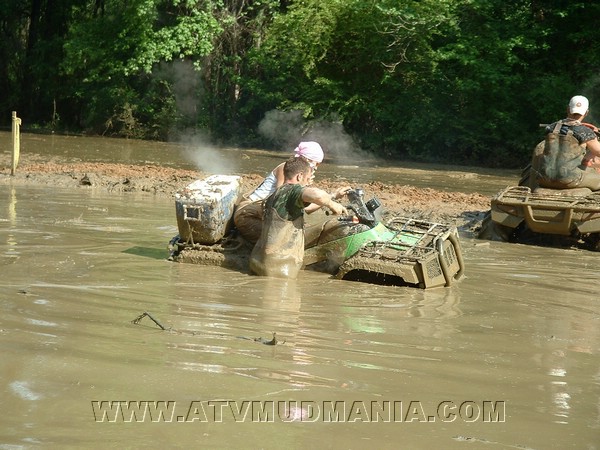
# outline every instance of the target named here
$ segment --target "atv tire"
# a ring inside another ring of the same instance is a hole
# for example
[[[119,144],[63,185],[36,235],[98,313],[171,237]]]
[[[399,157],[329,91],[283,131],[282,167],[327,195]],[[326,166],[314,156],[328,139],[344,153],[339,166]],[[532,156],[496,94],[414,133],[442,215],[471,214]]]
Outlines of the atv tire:
[[[478,238],[494,241],[507,242],[514,242],[515,238],[515,229],[494,222],[491,217],[491,211],[488,211],[483,219],[481,228],[478,234]]]

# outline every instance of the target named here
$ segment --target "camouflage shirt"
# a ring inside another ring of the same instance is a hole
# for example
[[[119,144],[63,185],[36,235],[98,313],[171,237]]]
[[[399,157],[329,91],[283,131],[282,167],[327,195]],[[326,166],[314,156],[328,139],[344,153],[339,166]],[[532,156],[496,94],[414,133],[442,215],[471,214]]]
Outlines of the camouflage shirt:
[[[271,195],[268,198],[265,205],[266,209],[274,208],[278,215],[283,219],[292,221],[303,215],[305,204],[302,199],[303,186],[299,184],[288,184],[286,183],[280,187]]]
[[[564,119],[564,122],[560,130],[560,134],[566,135],[569,130],[573,131],[573,136],[577,139],[580,145],[585,143],[596,138],[596,135],[592,129],[584,125],[579,122],[567,119]],[[557,123],[555,122],[551,124],[546,126],[545,130],[546,134],[552,132]]]

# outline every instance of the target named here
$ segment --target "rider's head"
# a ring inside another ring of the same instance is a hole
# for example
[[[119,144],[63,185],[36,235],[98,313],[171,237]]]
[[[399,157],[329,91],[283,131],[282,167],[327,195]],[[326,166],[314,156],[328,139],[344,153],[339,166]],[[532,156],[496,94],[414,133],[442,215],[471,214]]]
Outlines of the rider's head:
[[[295,184],[300,184],[305,185],[310,184],[310,181],[313,175],[313,170],[309,162],[302,158],[292,157],[286,161],[283,168],[284,176],[286,183]]]
[[[569,116],[578,119],[583,118],[587,114],[589,107],[589,102],[587,98],[580,95],[576,95],[570,99],[568,107],[568,112]]]
[[[323,161],[324,157],[324,153],[321,147],[317,142],[311,141],[305,142],[300,142],[298,146],[294,151],[296,157],[301,157],[305,159],[310,163],[312,168],[314,169]]]

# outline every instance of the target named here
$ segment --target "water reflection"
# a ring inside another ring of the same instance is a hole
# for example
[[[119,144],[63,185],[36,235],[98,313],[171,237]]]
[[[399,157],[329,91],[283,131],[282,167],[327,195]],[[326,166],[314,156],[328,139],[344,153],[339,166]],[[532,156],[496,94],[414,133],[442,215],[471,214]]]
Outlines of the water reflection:
[[[550,398],[552,407],[547,411],[555,417],[555,422],[559,424],[568,424],[572,419],[572,409],[577,408],[581,395],[588,390],[587,382],[592,382],[591,386],[600,386],[597,379],[592,370],[589,380],[581,379],[581,373],[576,369],[582,361],[591,358],[598,352],[597,342],[599,341],[598,328],[587,314],[579,313],[567,318],[549,320],[548,330],[551,334],[548,339],[537,343],[542,349],[540,363],[548,377],[548,386],[540,386]],[[596,408],[588,419],[600,429],[600,409]],[[596,400],[600,400],[600,396],[596,396]],[[599,364],[596,370],[600,370]]]
[[[16,196],[16,192],[14,187],[9,188],[9,198],[7,204],[7,212],[8,212],[7,216],[11,226],[15,226],[16,218],[16,205],[17,201]]]
[[[15,188],[13,186],[7,190],[8,196],[8,201],[6,202],[7,214],[6,222],[8,222],[9,228],[6,232],[6,250],[2,255],[2,263],[14,263],[18,257],[17,242],[12,231],[16,226],[16,222],[17,216],[16,211],[17,197]],[[0,224],[5,220],[0,220]]]

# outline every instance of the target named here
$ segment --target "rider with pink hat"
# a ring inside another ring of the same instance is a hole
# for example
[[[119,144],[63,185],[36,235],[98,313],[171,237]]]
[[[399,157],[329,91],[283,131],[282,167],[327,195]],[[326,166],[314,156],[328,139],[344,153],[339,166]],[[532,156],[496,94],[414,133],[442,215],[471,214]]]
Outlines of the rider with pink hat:
[[[321,147],[317,142],[311,141],[305,142],[300,142],[298,146],[294,150],[296,157],[303,157],[311,164],[319,164],[323,161],[324,157],[324,153]]]
[[[253,243],[258,240],[262,226],[262,204],[265,199],[274,192],[284,183],[283,167],[285,163],[281,163],[270,172],[256,189],[249,194],[244,196],[246,198],[237,206],[234,216],[234,222],[239,232],[249,241]],[[300,157],[306,160],[310,165],[314,174],[319,164],[324,160],[324,153],[322,148],[319,143],[312,141],[306,141],[298,143],[300,144],[294,149],[295,157]],[[350,187],[345,187],[337,190],[332,196],[335,199],[342,197]],[[320,206],[311,204],[304,209],[306,213],[314,212]]]
[[[266,199],[271,194],[280,186],[284,183],[283,167],[285,163],[281,163],[269,173],[260,185],[251,193],[246,197],[252,202]],[[294,150],[295,156],[304,158],[311,166],[315,170],[318,165],[324,160],[324,153],[321,147],[317,142],[311,141],[301,142]]]

